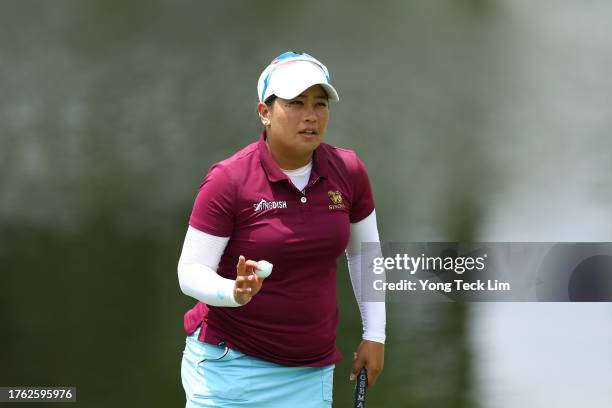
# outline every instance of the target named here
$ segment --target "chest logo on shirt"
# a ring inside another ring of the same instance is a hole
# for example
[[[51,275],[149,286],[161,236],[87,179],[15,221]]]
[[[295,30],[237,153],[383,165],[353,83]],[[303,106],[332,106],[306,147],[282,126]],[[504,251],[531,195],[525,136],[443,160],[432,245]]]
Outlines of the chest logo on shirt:
[[[259,211],[273,209],[278,209],[287,208],[287,202],[285,201],[267,201],[264,199],[260,199],[262,200],[257,203],[253,204],[254,210],[255,212]]]
[[[343,199],[341,193],[338,191],[328,191],[328,196],[329,194],[330,199],[333,204],[329,205],[329,209],[331,210],[342,209],[346,207],[343,203]]]

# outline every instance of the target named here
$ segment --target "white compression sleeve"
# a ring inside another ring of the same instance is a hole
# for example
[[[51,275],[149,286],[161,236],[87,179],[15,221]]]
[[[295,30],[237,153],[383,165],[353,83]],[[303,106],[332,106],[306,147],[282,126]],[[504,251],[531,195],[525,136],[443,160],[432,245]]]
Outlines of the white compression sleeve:
[[[357,301],[361,316],[363,325],[363,339],[383,343],[385,342],[385,335],[386,317],[385,302],[365,302],[361,300],[361,276],[362,242],[380,243],[377,226],[375,210],[373,210],[371,214],[359,222],[351,224],[350,229],[350,239],[346,250],[349,272],[355,296]],[[380,244],[372,249],[380,253]]]
[[[189,226],[186,235],[178,266],[179,285],[183,293],[209,305],[215,306],[236,307],[241,306],[234,298],[234,280],[221,277],[215,272],[230,237],[219,237],[208,234],[193,227]]]

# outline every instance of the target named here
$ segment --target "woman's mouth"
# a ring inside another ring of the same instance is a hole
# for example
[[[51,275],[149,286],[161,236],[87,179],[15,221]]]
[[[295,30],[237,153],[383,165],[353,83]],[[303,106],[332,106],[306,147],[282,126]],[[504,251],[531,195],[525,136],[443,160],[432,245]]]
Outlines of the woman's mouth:
[[[313,129],[306,129],[298,132],[299,134],[309,136],[314,136],[318,135],[318,131],[317,131]]]

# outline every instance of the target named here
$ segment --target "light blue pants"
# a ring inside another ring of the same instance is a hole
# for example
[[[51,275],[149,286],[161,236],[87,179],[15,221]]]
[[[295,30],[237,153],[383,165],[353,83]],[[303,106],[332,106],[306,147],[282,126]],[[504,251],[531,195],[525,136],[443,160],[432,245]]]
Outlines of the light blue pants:
[[[312,408],[330,408],[332,400],[333,372],[335,365],[321,367],[301,367],[283,366],[252,357],[231,349],[202,342],[197,339],[200,328],[194,334],[186,338],[186,345],[183,355],[181,370],[182,382],[186,395],[186,408],[195,407],[214,407],[285,408],[289,407]]]

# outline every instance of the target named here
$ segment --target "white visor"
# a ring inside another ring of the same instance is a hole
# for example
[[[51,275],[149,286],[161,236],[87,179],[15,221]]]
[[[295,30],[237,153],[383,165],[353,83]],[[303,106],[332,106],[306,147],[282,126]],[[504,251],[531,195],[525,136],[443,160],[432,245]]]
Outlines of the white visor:
[[[337,91],[329,82],[327,70],[319,61],[309,56],[304,55],[299,57],[276,61],[269,65],[261,74],[258,83],[258,95],[261,102],[265,101],[269,96],[274,95],[284,99],[291,99],[296,97],[311,86],[320,85],[326,92],[329,99],[333,101],[338,101],[339,99]]]

